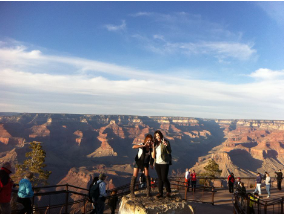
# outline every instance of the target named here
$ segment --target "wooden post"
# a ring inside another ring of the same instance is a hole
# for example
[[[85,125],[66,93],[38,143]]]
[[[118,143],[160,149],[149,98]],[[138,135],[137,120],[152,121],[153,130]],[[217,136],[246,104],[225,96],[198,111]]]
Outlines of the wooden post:
[[[250,198],[251,197],[247,196],[247,213],[250,213],[249,206],[250,202]]]
[[[187,200],[187,186],[185,186],[185,200]]]
[[[267,214],[267,202],[265,202],[264,209],[264,214]]]
[[[281,205],[281,214],[283,214],[283,198],[282,196]]]
[[[212,205],[214,205],[214,192],[215,194],[214,185],[212,188]]]
[[[66,196],[65,209],[65,214],[69,213],[68,212],[68,205],[69,195],[68,186],[68,182],[66,185]]]

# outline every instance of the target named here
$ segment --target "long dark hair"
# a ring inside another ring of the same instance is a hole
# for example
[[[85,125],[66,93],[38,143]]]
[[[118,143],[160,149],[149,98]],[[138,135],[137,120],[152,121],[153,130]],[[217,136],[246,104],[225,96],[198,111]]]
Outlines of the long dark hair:
[[[154,133],[154,139],[155,143],[157,143],[156,134],[158,133],[160,137],[161,140],[165,138],[164,137],[161,131],[160,130],[156,130]]]

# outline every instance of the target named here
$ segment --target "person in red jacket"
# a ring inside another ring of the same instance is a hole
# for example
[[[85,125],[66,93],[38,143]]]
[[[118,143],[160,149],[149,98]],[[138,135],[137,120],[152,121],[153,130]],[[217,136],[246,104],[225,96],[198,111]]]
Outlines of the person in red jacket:
[[[234,174],[232,173],[228,176],[228,180],[229,192],[232,193],[234,192],[234,185],[235,181]]]
[[[11,209],[10,204],[12,190],[13,184],[12,178],[11,180],[10,176],[12,169],[11,171],[11,166],[9,162],[5,162],[2,166],[1,170],[0,171],[0,213],[3,214],[9,214],[11,213]]]
[[[195,192],[196,186],[196,182],[197,180],[195,170],[192,170],[192,174],[190,175],[191,177],[192,191]]]

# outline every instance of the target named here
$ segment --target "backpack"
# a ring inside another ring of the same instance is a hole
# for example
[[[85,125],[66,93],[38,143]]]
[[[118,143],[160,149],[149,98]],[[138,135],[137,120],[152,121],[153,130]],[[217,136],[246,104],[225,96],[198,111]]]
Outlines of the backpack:
[[[96,202],[98,199],[100,195],[99,184],[102,182],[96,182],[90,189],[89,193],[89,197],[92,202]]]

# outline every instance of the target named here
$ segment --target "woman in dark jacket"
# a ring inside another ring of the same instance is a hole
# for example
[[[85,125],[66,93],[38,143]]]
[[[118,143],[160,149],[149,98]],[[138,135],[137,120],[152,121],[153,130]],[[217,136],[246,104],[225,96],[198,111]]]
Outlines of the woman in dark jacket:
[[[172,158],[171,153],[171,147],[169,141],[164,139],[163,134],[159,130],[154,133],[154,137],[155,147],[153,154],[153,158],[155,158],[155,167],[158,177],[158,186],[159,192],[157,196],[155,197],[159,198],[163,196],[163,186],[165,185],[167,193],[166,196],[169,197],[171,196],[171,192],[170,183],[168,179],[169,165],[171,165]]]
[[[135,158],[135,162],[133,174],[131,181],[130,187],[130,191],[131,197],[135,197],[134,191],[136,180],[138,173],[139,169],[145,173],[147,186],[147,197],[151,196],[150,195],[151,184],[150,183],[149,168],[149,164],[153,170],[153,146],[154,146],[153,142],[153,138],[151,134],[149,134],[145,137],[144,142],[144,143],[137,145],[135,145],[131,148],[135,149],[139,149],[137,154]]]

